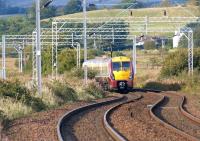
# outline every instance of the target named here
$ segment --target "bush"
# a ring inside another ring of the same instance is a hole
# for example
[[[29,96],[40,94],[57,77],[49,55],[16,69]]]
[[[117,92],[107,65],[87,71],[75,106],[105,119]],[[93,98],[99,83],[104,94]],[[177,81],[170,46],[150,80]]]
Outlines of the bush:
[[[84,70],[81,68],[75,68],[73,69],[72,69],[71,73],[73,77],[76,77],[82,79],[84,78]]]
[[[156,46],[155,41],[146,41],[144,44],[144,49],[146,50],[150,50],[157,49]]]
[[[25,87],[21,85],[19,81],[16,81],[12,82],[0,80],[0,97],[4,97],[6,98],[8,97],[13,99],[17,101],[19,101],[33,108],[33,110],[38,111],[40,111],[46,109],[46,105],[43,103],[41,99],[31,96],[31,94],[29,90]]]
[[[53,84],[50,84],[49,87],[52,91],[54,95],[55,95],[58,100],[58,104],[61,105],[68,102],[72,102],[78,100],[77,94],[76,94],[75,90],[70,87],[67,83],[62,83],[58,81],[54,81]]]
[[[113,52],[113,57],[124,56],[125,56],[122,52],[116,51],[118,52]]]
[[[3,112],[3,111],[0,110],[0,125],[1,127],[1,123],[2,123],[5,118],[6,120],[6,117]]]
[[[89,49],[88,52],[88,59],[92,59],[96,57],[96,56],[100,56],[104,55],[104,52],[102,50],[98,49]]]
[[[192,77],[188,75],[188,73],[184,71],[184,72],[181,73],[176,77],[174,79],[178,80],[178,81],[183,83],[184,85],[182,87],[182,91],[188,93],[192,94],[196,94],[200,92],[200,77],[199,72],[198,70],[194,70],[194,73]]]
[[[58,65],[58,69],[59,73],[63,74],[65,71],[69,71],[76,66],[76,51],[71,49],[65,49],[61,51],[61,52],[58,56],[58,63],[59,61]]]
[[[80,68],[75,68],[71,71],[72,75],[72,76],[82,79],[84,78],[84,69]],[[89,69],[88,70],[88,78],[90,79],[94,79],[97,74],[97,72],[93,70]]]
[[[146,89],[158,90],[163,91],[176,91],[181,90],[181,85],[177,83],[168,84],[160,82],[148,82],[148,84],[147,82],[143,88]]]
[[[94,82],[91,82],[91,84],[90,82],[84,90],[84,94],[85,93],[94,97],[95,98],[104,98],[105,96],[105,94],[103,90],[99,85]]]
[[[188,71],[188,53],[186,49],[179,49],[175,52],[170,54],[165,58],[162,69],[161,70],[161,76],[165,77],[168,76],[176,76],[182,72],[184,71]],[[199,49],[195,49],[197,50],[194,50],[194,68],[198,70],[199,72],[200,70],[200,51]]]

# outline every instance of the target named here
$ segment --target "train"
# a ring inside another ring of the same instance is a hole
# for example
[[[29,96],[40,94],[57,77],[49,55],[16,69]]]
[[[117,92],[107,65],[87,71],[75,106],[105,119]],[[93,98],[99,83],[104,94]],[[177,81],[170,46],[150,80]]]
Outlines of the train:
[[[125,91],[133,89],[134,85],[134,76],[135,78],[133,64],[131,58],[123,56],[118,56],[120,57],[106,58],[99,58],[88,60],[87,61],[83,63],[83,67],[87,67],[89,69],[93,70],[97,72],[97,74],[95,78],[98,83],[106,90],[112,90]]]

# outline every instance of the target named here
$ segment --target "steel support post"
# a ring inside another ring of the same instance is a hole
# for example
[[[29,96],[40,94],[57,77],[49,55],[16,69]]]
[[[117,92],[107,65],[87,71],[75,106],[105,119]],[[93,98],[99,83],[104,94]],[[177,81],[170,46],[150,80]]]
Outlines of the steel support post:
[[[96,34],[94,32],[94,42],[93,46],[94,44],[94,49],[97,49],[96,40]]]
[[[74,34],[72,32],[72,48],[74,45]]]
[[[78,69],[79,67],[79,48],[78,43],[76,47],[77,55],[77,62],[76,63]]]
[[[36,32],[33,32],[32,35],[32,79],[34,84],[38,83],[37,82],[37,73],[36,69],[37,71],[36,62]]]
[[[6,79],[6,40],[4,34],[2,37],[2,75],[3,79]]]
[[[25,46],[26,44],[24,40],[23,41],[23,46],[22,44],[23,52],[23,65],[26,66],[26,55]]]
[[[23,58],[22,53],[21,46],[18,51],[18,53],[19,59],[18,57],[19,61],[19,72],[22,73],[23,71],[22,60],[23,60],[22,56]]]
[[[111,51],[111,59],[113,56],[113,49],[115,42],[115,35],[114,28],[112,28],[112,38]]]
[[[54,22],[52,24],[52,78],[58,79],[57,78],[57,73],[58,69],[57,66],[58,68],[57,63],[57,57],[58,53],[57,55],[58,51],[57,53],[58,41],[58,37],[57,39],[58,33],[57,24],[58,23]]]
[[[84,18],[83,22],[84,34],[83,32],[84,38],[83,36],[84,40],[84,62],[88,61],[87,60],[87,15],[86,11],[87,13],[86,8],[86,0],[83,0],[83,18],[84,16],[83,20]],[[88,80],[87,75],[87,67],[85,64],[84,71],[84,84],[87,85],[87,78]]]
[[[79,55],[78,59],[79,57],[78,62],[79,60],[78,64],[79,68],[81,67],[81,47],[79,42],[78,45],[79,54],[78,57]]]
[[[193,31],[191,30],[189,31],[188,32],[188,71],[189,75],[193,75],[193,45],[194,47],[193,40]]]
[[[147,36],[148,32],[148,23],[149,21],[147,15],[145,18],[145,33]]]
[[[133,60],[133,64],[134,74],[138,73],[137,72],[137,56],[136,43],[136,35],[133,39],[133,52],[132,56]]]
[[[38,89],[38,94],[41,95],[42,93],[42,83],[41,76],[42,78],[41,69],[41,41],[40,37],[41,33],[40,20],[40,0],[36,0],[36,33],[37,31],[36,40],[36,44],[37,42],[36,49],[36,54],[37,70],[37,77],[38,81],[37,85]]]

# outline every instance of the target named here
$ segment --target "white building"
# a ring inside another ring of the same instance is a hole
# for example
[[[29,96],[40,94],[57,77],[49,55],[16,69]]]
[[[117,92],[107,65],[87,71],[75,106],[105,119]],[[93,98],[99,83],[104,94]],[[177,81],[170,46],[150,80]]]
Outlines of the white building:
[[[180,40],[183,35],[184,34],[177,31],[175,31],[175,34],[173,38],[173,48],[177,48],[179,45]]]

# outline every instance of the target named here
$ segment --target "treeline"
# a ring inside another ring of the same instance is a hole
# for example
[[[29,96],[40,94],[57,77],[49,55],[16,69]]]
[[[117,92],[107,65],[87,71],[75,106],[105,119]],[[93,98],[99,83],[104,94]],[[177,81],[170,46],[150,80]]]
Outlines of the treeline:
[[[1,8],[0,11],[0,15],[4,15],[15,14],[24,14],[28,11],[27,10],[26,8],[12,7],[4,7],[6,8]]]
[[[26,13],[26,8],[16,7],[12,7],[8,6],[5,0],[0,0],[0,15],[16,14],[22,14]]]

